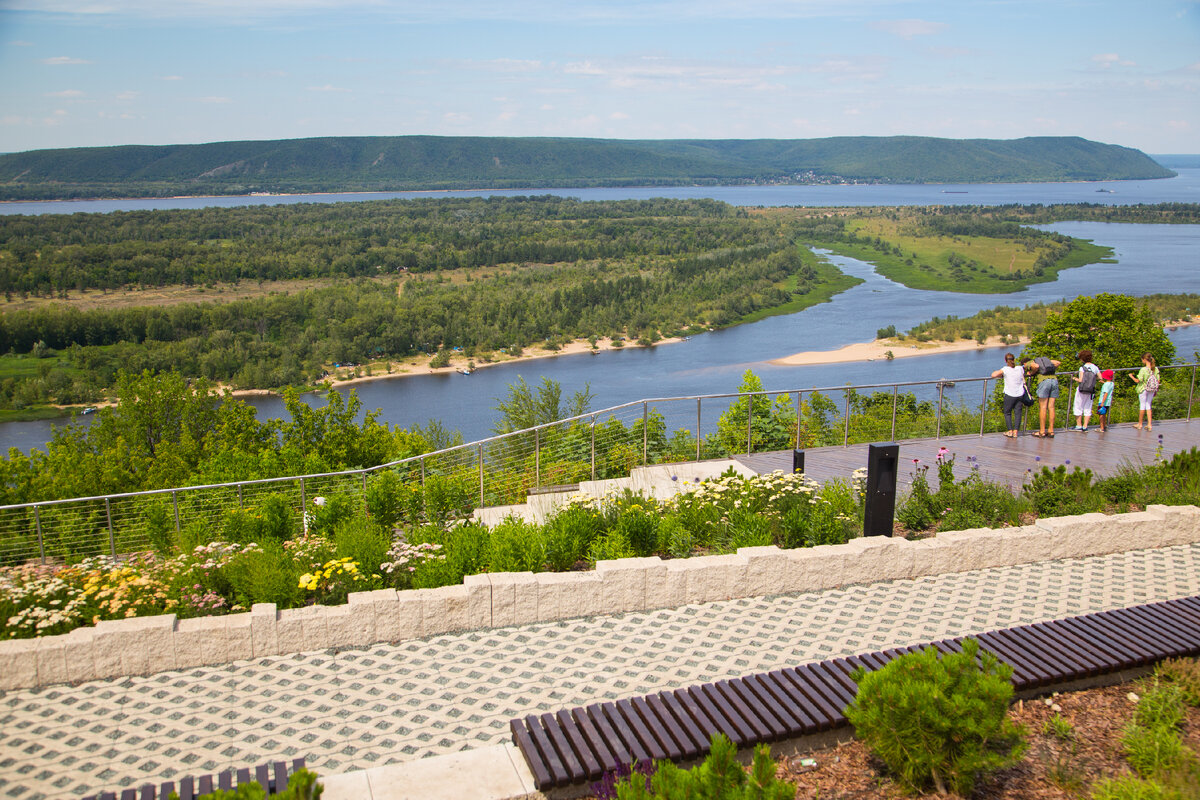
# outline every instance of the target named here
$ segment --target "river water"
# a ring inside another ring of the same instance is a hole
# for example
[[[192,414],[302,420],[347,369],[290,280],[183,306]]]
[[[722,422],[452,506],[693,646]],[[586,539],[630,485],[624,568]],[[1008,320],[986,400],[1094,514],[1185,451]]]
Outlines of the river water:
[[[834,255],[830,261],[865,283],[802,312],[695,336],[684,342],[491,366],[466,376],[457,373],[386,378],[353,386],[366,409],[380,409],[380,420],[403,428],[437,419],[469,440],[489,436],[497,416],[494,406],[520,376],[533,385],[544,376],[562,383],[565,397],[588,384],[595,398],[593,409],[649,398],[735,392],[747,368],[756,372],[769,390],[982,376],[1003,365],[996,348],[895,360],[800,367],[775,366],[770,361],[799,351],[832,349],[873,338],[877,329],[892,324],[903,331],[934,316],[967,316],[986,308],[1071,298],[1106,291],[1137,295],[1200,290],[1200,226],[1078,222],[1047,225],[1053,230],[1115,248],[1116,263],[1095,264],[1059,273],[1058,279],[1011,294],[984,295],[913,290],[877,275],[870,264]],[[910,205],[957,201],[965,195],[943,195],[931,187],[854,186],[846,187],[714,187],[668,190],[576,190],[561,193],[597,199],[662,196],[705,196],[743,205]],[[1181,179],[1103,184],[1114,192],[1097,193],[1090,184],[973,185],[962,188],[976,203],[1041,202],[1114,202],[1139,197],[1135,202],[1200,202],[1200,170],[1181,170]],[[0,448],[43,448],[58,421],[0,423]],[[1200,325],[1170,333],[1180,356],[1189,360],[1200,347]],[[251,398],[261,418],[285,416],[282,401],[275,397]],[[798,194],[823,196],[825,200],[795,200]],[[325,400],[312,393],[304,399],[317,406]],[[1025,196],[1035,187],[1040,198]],[[129,204],[142,201],[93,201]],[[68,203],[74,209],[85,210],[82,204]],[[211,200],[190,198],[191,203]]]

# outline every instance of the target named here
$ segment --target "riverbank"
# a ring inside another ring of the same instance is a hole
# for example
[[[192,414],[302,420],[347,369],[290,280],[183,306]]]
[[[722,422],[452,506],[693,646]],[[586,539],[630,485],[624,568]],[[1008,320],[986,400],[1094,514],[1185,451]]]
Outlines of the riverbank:
[[[470,357],[458,352],[452,353],[447,367],[430,367],[428,356],[419,356],[397,361],[376,362],[352,367],[338,367],[324,380],[335,388],[360,384],[365,382],[398,377],[473,372],[492,366],[527,362],[561,356],[576,355],[628,348],[639,349],[646,346],[622,340],[619,344],[610,338],[599,338],[594,345],[588,340],[579,339],[565,344],[554,350],[538,349],[516,356],[503,353],[491,353],[484,357]],[[263,389],[233,390],[234,396],[241,397],[271,395],[277,392]],[[649,346],[656,346],[684,341],[686,337],[669,337],[661,339]]]
[[[888,360],[911,357],[997,348],[1009,346],[1015,354],[1030,340],[1026,337],[1007,342],[1001,336],[993,336],[982,345],[974,340],[962,340],[954,342],[918,342],[890,338],[851,344],[832,350],[806,351],[770,361],[773,366],[806,366],[865,361]]]

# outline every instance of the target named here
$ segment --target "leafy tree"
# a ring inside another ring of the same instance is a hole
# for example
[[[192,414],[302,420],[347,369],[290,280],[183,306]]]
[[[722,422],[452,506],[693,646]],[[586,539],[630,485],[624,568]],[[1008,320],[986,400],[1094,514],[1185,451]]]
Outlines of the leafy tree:
[[[1151,352],[1158,364],[1169,364],[1175,358],[1175,348],[1146,304],[1126,295],[1103,293],[1095,296],[1079,297],[1067,304],[1060,312],[1050,311],[1042,328],[1033,335],[1022,356],[1045,356],[1062,361],[1060,372],[1073,372],[1080,366],[1078,352],[1085,349],[1093,351],[1093,362],[1103,369],[1139,366],[1142,353]],[[1117,381],[1117,387],[1125,388],[1130,381]]]
[[[509,385],[507,398],[497,398],[496,410],[502,415],[493,428],[495,433],[502,434],[534,427],[559,420],[584,414],[589,410],[593,399],[589,384],[573,394],[564,407],[560,382],[543,376],[540,385],[535,389],[529,386],[521,375],[516,382]]]
[[[750,441],[754,451],[786,449],[796,441],[796,411],[790,395],[784,394],[776,397],[773,401],[763,397],[750,397],[750,393],[763,392],[762,380],[750,370],[747,370],[737,391],[744,394],[719,418],[716,434],[710,438],[710,444],[723,454],[743,453],[747,449],[747,420],[750,415]]]

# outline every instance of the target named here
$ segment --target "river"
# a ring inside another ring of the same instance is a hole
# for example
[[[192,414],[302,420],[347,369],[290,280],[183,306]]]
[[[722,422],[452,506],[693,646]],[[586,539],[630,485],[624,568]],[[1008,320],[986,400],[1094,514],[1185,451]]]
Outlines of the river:
[[[1160,292],[1197,291],[1200,262],[1200,226],[1077,222],[1053,224],[1047,228],[1114,248],[1116,263],[1095,264],[1060,272],[1057,280],[1010,294],[984,295],[913,290],[877,275],[870,264],[836,255],[829,258],[843,271],[864,279],[864,283],[802,312],[695,336],[684,342],[491,366],[466,376],[457,373],[386,378],[353,386],[366,409],[380,409],[381,421],[405,427],[437,419],[469,440],[490,436],[497,401],[519,377],[534,385],[544,376],[560,382],[565,396],[588,385],[595,396],[593,408],[602,408],[645,398],[735,392],[747,368],[760,375],[767,390],[979,376],[1003,365],[996,348],[896,360],[801,367],[775,366],[770,361],[799,351],[831,349],[874,338],[877,329],[892,324],[903,331],[934,316],[967,316],[985,308],[1071,298],[1107,291],[1138,295]],[[785,205],[786,190],[836,190],[824,204],[846,204],[845,195],[856,192],[862,205],[909,205],[941,202],[939,192],[926,187],[856,186],[852,187],[713,187],[693,190],[699,194],[745,205]],[[1042,199],[1025,198],[1026,186],[974,186],[964,189],[988,204],[1014,202],[1109,202],[1117,196],[1133,197],[1148,191],[1145,185],[1177,185],[1173,180],[1113,183],[1115,194],[1097,193],[1087,184],[1038,184]],[[63,420],[0,423],[0,448],[42,448]],[[1170,333],[1180,356],[1189,359],[1200,346],[1200,325]],[[275,397],[250,398],[261,418],[284,416],[283,402]],[[1200,202],[1200,170],[1183,170],[1194,193],[1189,202]],[[592,198],[596,192],[643,197],[632,190],[578,190],[571,193]],[[1136,202],[1160,202],[1182,194],[1174,188]],[[643,190],[646,196],[691,196],[682,190]],[[308,394],[305,401],[318,405],[325,402],[319,394]]]

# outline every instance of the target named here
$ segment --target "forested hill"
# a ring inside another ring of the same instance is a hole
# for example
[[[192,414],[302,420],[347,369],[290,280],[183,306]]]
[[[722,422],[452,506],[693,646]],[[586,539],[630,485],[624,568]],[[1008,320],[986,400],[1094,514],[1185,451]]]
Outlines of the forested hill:
[[[783,140],[663,140],[400,136],[396,137],[346,137],[213,143],[196,145],[130,146],[29,151],[0,156],[0,200],[296,192],[375,191],[420,189],[525,188],[773,182],[866,182],[911,183],[1022,182],[1164,178],[1175,174],[1137,150],[1073,137],[1033,137],[1014,140],[957,140],[922,137],[847,137]]]

